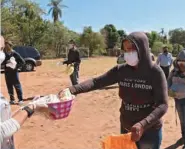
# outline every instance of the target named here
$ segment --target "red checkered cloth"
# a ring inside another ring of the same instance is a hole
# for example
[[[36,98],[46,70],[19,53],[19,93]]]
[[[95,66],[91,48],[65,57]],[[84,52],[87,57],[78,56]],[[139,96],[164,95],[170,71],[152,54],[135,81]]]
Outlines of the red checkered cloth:
[[[56,120],[57,119],[62,119],[68,117],[69,113],[70,113],[73,102],[73,99],[71,99],[71,100],[59,102],[57,103],[50,103],[49,102],[48,107],[50,114],[51,117]]]

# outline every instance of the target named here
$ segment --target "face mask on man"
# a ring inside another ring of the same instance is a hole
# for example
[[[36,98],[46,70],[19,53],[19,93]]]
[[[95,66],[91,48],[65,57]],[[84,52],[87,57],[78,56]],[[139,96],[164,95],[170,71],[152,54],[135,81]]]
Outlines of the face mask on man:
[[[137,51],[132,51],[134,52],[125,52],[124,54],[124,58],[127,64],[131,66],[136,66],[139,62],[138,54]]]

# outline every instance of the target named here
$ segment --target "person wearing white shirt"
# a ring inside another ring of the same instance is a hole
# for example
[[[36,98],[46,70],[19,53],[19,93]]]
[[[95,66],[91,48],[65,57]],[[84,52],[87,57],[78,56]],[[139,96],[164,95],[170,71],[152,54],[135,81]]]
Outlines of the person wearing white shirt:
[[[173,63],[173,58],[171,53],[169,51],[168,53],[168,48],[169,47],[165,46],[163,48],[163,53],[160,53],[158,57],[156,62],[158,66],[159,64],[162,69],[167,79],[169,75],[170,69]]]

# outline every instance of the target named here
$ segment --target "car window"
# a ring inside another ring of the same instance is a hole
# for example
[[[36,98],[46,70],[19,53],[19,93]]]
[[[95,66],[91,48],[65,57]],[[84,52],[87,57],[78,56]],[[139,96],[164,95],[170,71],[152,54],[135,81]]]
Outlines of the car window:
[[[27,54],[29,57],[33,57],[38,56],[38,52],[33,48],[29,47],[30,48],[26,49]]]
[[[33,58],[40,56],[39,55],[38,51],[31,47],[14,47],[13,49],[17,52],[24,58],[30,57]]]
[[[14,47],[13,49],[18,53],[24,58],[27,57],[24,47]]]

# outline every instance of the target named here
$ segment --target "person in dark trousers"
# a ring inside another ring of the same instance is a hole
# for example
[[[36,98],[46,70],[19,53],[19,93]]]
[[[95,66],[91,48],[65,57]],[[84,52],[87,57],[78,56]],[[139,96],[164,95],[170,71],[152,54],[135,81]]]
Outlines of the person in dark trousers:
[[[170,90],[172,94],[171,96],[174,97],[175,105],[177,112],[179,116],[181,126],[182,140],[184,145],[183,149],[185,149],[185,50],[182,50],[178,55],[175,61],[174,62],[174,69],[172,70],[168,79],[168,84],[169,90]]]
[[[127,36],[122,42],[124,53],[125,64],[115,66],[106,73],[98,77],[88,80],[76,85],[69,87],[71,94],[75,95],[99,89],[117,83],[119,84],[119,96],[122,100],[120,111],[121,132],[122,134],[126,133],[131,132],[131,139],[136,142],[138,149],[160,149],[162,138],[162,121],[161,119],[167,111],[168,107],[168,93],[167,82],[164,74],[161,68],[157,65],[152,63],[149,50],[149,42],[147,37],[145,33],[139,32],[134,32]],[[64,95],[63,91],[59,91],[59,97]]]
[[[79,69],[81,61],[79,52],[76,47],[76,43],[72,40],[70,40],[69,42],[69,46],[68,59],[62,63],[64,64],[68,64],[66,65],[72,64],[74,66],[74,70],[72,74],[71,73],[70,78],[73,86],[74,85],[75,85],[79,83]]]
[[[20,104],[24,103],[23,102],[23,96],[21,82],[20,84],[18,69],[24,66],[25,62],[23,58],[15,51],[12,48],[13,45],[11,41],[6,41],[5,44],[5,50],[4,48],[5,56],[5,61],[3,62],[5,65],[5,79],[8,91],[10,98],[10,104],[15,104],[14,89],[16,90],[19,103]],[[12,68],[7,65],[11,62],[12,57],[15,60],[16,64],[15,68]]]
[[[166,78],[168,78],[170,71],[170,69],[173,63],[173,59],[172,54],[168,52],[168,48],[169,47],[165,46],[163,48],[163,53],[160,53],[157,59],[156,63],[159,65],[160,65],[160,66],[163,70],[165,74]]]

